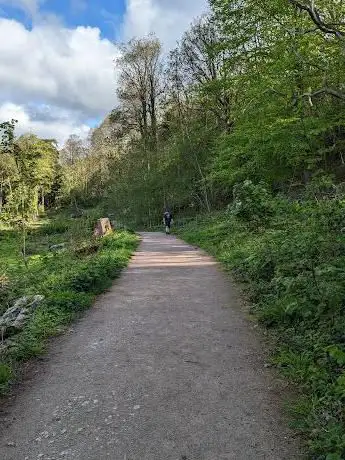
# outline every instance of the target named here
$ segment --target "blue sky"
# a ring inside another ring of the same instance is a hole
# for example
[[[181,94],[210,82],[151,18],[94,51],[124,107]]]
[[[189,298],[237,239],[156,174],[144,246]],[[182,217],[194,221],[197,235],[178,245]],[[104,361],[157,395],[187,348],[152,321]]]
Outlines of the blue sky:
[[[42,12],[52,12],[61,17],[67,27],[76,27],[80,25],[87,25],[93,27],[99,27],[103,36],[112,40],[120,38],[120,31],[126,9],[126,5],[124,0],[118,0],[114,1],[110,0],[93,0],[89,1],[77,0],[71,2],[70,0],[47,0],[41,8]]]
[[[86,137],[90,127],[94,127],[116,104],[116,82],[118,71],[114,66],[114,60],[119,54],[118,44],[135,36],[142,36],[152,32],[160,38],[165,50],[171,49],[192,21],[207,9],[207,0],[0,0],[0,122],[13,117],[19,120],[19,132],[33,132],[43,137],[57,138],[61,145],[71,133]]]
[[[103,37],[108,38],[112,40],[120,38],[121,28],[126,9],[126,4],[125,0],[88,0],[46,0],[40,4],[40,15],[43,16],[54,14],[66,27],[73,28],[82,25],[100,28]],[[29,11],[21,6],[19,2],[7,0],[2,5],[0,0],[1,10],[1,16],[13,19],[23,23],[28,28],[32,28],[34,20]]]

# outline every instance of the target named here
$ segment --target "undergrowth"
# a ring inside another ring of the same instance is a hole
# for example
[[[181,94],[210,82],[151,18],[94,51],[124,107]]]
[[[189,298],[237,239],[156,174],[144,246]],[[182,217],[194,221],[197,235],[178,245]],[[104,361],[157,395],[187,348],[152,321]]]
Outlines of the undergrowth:
[[[25,361],[44,352],[48,338],[59,333],[82,312],[91,306],[96,295],[107,289],[125,266],[136,247],[138,239],[135,234],[122,230],[97,240],[92,237],[95,222],[99,215],[95,210],[78,219],[72,219],[62,214],[54,216],[49,219],[43,219],[28,228],[27,243],[27,262],[25,266],[21,253],[22,237],[19,229],[4,226],[0,228],[0,316],[19,296],[39,294],[46,298],[36,310],[23,330],[9,338],[9,345],[0,352],[0,393],[6,392],[10,383],[17,377],[21,362]],[[63,243],[63,248],[57,251],[49,250],[50,246]]]
[[[224,267],[233,273],[236,279],[244,283],[254,314],[276,336],[276,350],[273,362],[286,377],[298,385],[300,397],[291,409],[295,427],[306,437],[311,458],[319,460],[336,460],[345,459],[345,236],[345,203],[339,199],[290,201],[285,198],[269,197],[257,187],[250,191],[252,184],[243,184],[240,196],[235,195],[234,202],[226,211],[198,218],[180,226],[177,231],[184,239],[207,250],[223,263]]]

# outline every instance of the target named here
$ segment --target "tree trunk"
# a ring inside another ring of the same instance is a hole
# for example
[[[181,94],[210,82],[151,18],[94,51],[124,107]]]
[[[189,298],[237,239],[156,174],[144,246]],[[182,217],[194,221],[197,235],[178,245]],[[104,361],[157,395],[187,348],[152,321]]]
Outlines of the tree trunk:
[[[154,76],[152,75],[150,79],[150,107],[151,129],[151,141],[153,150],[156,151],[157,149],[157,126],[156,105],[155,89],[154,82]]]
[[[44,213],[45,211],[45,194],[44,189],[42,186],[41,193],[41,212]]]

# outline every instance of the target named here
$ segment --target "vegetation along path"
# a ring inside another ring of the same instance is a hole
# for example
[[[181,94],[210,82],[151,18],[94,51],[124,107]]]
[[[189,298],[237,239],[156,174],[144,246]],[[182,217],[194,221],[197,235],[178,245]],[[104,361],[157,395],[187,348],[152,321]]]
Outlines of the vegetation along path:
[[[71,459],[88,460],[114,459],[119,460],[222,460],[299,459],[294,440],[281,413],[281,400],[277,387],[265,366],[258,340],[239,307],[229,281],[210,257],[177,239],[157,233],[144,233],[139,249],[128,268],[109,292],[99,298],[94,308],[66,335],[57,339],[47,360],[13,403],[1,424],[1,460]]]

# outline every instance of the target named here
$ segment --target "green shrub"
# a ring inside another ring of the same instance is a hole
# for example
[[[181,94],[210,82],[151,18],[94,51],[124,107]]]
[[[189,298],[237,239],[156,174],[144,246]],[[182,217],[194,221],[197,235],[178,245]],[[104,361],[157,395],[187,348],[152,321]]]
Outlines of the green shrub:
[[[292,201],[279,197],[273,198],[263,189],[247,182],[237,187],[234,194],[235,200],[228,213],[218,213],[188,223],[178,231],[190,243],[199,245],[217,257],[244,284],[252,305],[252,310],[264,325],[269,326],[277,344],[274,362],[284,375],[299,386],[301,394],[292,408],[296,428],[307,437],[311,456],[318,460],[345,459],[345,276],[345,202],[335,197],[331,199],[320,198],[301,201]]]
[[[54,220],[43,225],[37,230],[35,231],[39,234],[44,235],[53,235],[66,233],[69,229],[70,225],[68,221],[62,220],[58,220],[54,221]]]
[[[0,388],[6,385],[8,381],[12,378],[13,374],[12,370],[10,366],[6,364],[0,363]]]
[[[2,242],[1,253],[4,263],[0,279],[1,298],[0,303],[0,314],[18,297],[31,294],[43,294],[45,299],[32,316],[23,330],[12,337],[12,341],[4,357],[4,362],[0,368],[0,391],[6,390],[6,382],[15,377],[14,369],[17,362],[25,361],[44,352],[47,338],[60,333],[64,327],[92,304],[95,295],[106,290],[126,265],[138,242],[138,237],[125,231],[117,232],[97,241],[93,241],[92,230],[96,215],[92,213],[74,221],[60,216],[55,220],[53,216],[47,225],[32,227],[28,234],[27,245],[37,248],[39,253],[27,258],[27,267],[20,257],[21,237],[19,230],[6,231]],[[65,251],[55,253],[47,252],[47,239],[41,238],[48,235],[50,241],[60,242],[62,237],[69,243]],[[96,246],[96,251],[75,251],[74,248],[88,248]]]
[[[111,268],[103,265],[98,262],[94,261],[92,265],[90,266],[86,264],[80,268],[76,274],[72,276],[68,284],[69,288],[77,292],[91,292],[97,294],[101,292],[109,286],[112,280],[109,277],[109,272]],[[110,264],[114,264],[113,263],[112,259],[108,259]],[[116,265],[116,270],[121,268]]]
[[[114,233],[102,239],[101,244],[102,248],[114,250],[121,249],[129,249],[127,248],[135,249],[138,239],[134,232],[129,232],[121,230]]]
[[[233,203],[228,207],[230,214],[248,222],[257,222],[265,221],[272,213],[272,198],[270,194],[263,184],[255,185],[250,179],[237,184],[233,187]]]
[[[92,303],[93,299],[93,295],[84,293],[68,291],[53,293],[49,298],[45,300],[43,308],[49,311],[60,310],[68,313],[72,313],[81,312],[89,308]]]

